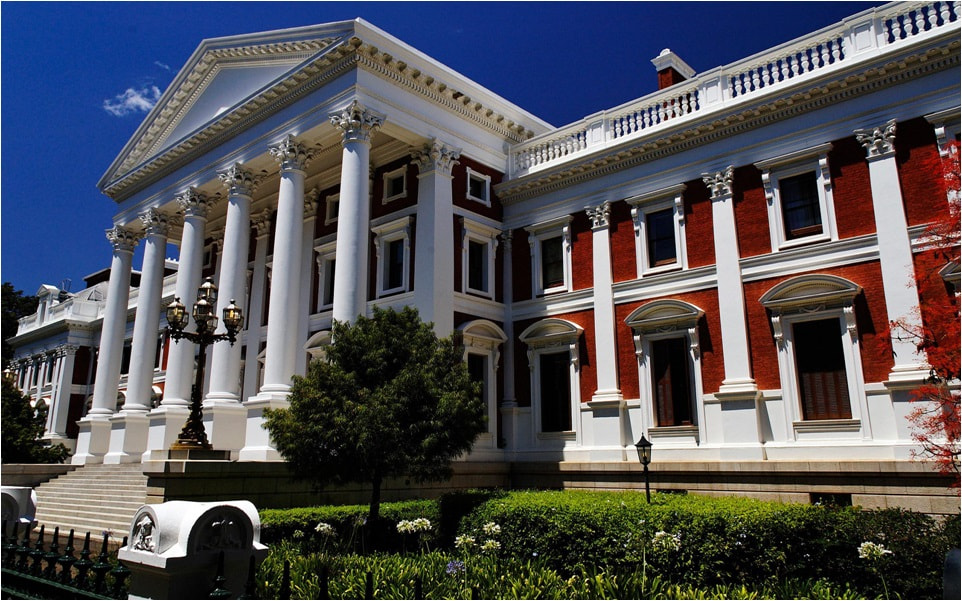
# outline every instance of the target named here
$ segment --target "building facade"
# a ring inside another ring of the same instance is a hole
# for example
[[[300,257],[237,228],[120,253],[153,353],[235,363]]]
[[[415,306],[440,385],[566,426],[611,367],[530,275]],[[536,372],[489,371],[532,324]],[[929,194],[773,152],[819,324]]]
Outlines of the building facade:
[[[220,290],[218,311],[233,299],[248,317],[239,343],[211,346],[204,397],[205,424],[213,445],[239,461],[280,460],[261,424],[264,409],[286,406],[290,382],[329,342],[332,319],[350,321],[376,307],[415,306],[440,335],[461,332],[469,371],[483,383],[490,425],[466,460],[561,466],[574,473],[634,462],[634,442],[644,433],[654,444],[656,461],[702,475],[740,463],[764,472],[837,472],[842,461],[888,475],[911,469],[910,393],[930,371],[912,343],[883,339],[891,320],[918,318],[919,296],[912,284],[913,262],[927,250],[924,230],[948,209],[941,170],[931,168],[959,137],[959,2],[888,4],[741,61],[698,74],[668,49],[653,60],[659,91],[560,128],[539,119],[362,20],[203,41],[103,177],[99,188],[116,202],[109,278],[69,297],[52,288],[15,338],[22,388],[50,403],[50,440],[75,439],[74,463],[140,462],[162,458],[186,419],[196,349],[165,339],[163,309],[175,296],[190,308],[203,277],[212,277]],[[946,294],[956,294],[957,262],[946,266]],[[130,264],[137,244],[145,245],[140,273]],[[167,242],[180,246],[177,264],[164,258]]]

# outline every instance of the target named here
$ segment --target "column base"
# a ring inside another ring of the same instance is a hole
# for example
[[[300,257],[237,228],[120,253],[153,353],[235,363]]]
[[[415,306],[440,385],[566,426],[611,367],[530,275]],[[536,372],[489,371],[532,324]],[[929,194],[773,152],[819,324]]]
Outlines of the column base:
[[[122,411],[109,419],[110,429],[109,449],[103,460],[103,464],[140,463],[147,447],[149,424],[148,414],[144,412],[130,412]]]
[[[265,393],[263,392],[244,403],[244,407],[247,412],[246,419],[246,431],[245,444],[238,454],[239,461],[283,461],[283,456],[273,447],[269,433],[263,426],[265,420],[264,415],[264,409],[287,409],[290,404],[285,393],[281,398],[272,398],[268,392],[265,399]]]
[[[177,440],[178,436],[189,416],[190,412],[188,406],[174,405],[162,405],[152,410],[148,415],[148,428],[146,449],[142,457],[142,461],[155,461],[154,456],[155,451],[166,453],[172,444]]]
[[[205,401],[203,408],[203,415],[204,425],[210,444],[214,449],[228,451],[238,451],[244,447],[246,435],[246,422],[249,411],[241,403],[234,401]]]
[[[109,449],[111,425],[107,418],[85,417],[78,421],[79,432],[77,442],[77,449],[70,462],[75,465],[98,464],[103,463],[103,458]]]
[[[889,379],[883,383],[888,390],[908,390],[916,388],[925,383],[930,376],[931,367],[926,364],[909,364],[907,365],[895,365],[888,376]]]
[[[737,379],[728,379],[724,380],[718,391],[713,395],[720,401],[739,401],[750,400],[754,401],[760,398],[761,394],[754,379],[750,378],[739,378]]]

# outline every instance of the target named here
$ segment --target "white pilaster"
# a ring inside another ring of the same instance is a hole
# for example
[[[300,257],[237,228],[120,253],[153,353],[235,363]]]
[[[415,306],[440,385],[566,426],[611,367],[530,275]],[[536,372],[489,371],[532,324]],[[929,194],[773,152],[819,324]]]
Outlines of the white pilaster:
[[[513,238],[512,230],[508,229],[503,232],[501,246],[503,250],[503,279],[502,286],[504,306],[504,315],[503,330],[507,339],[503,346],[503,371],[503,398],[500,404],[500,410],[502,422],[502,429],[501,436],[505,442],[506,449],[513,451],[517,449],[516,435],[518,431],[517,418],[517,410],[518,406],[515,396],[515,345],[512,310],[513,304],[513,272],[512,268]]]
[[[253,396],[257,393],[260,368],[258,357],[260,350],[262,322],[266,287],[266,261],[271,222],[271,213],[270,209],[265,209],[253,218],[252,225],[256,230],[254,263],[251,281],[249,311],[245,320],[247,329],[244,338],[246,346],[244,377],[244,392],[245,398]]]
[[[901,191],[895,153],[895,139],[896,123],[894,119],[879,127],[856,130],[855,135],[866,150],[869,170],[883,287],[888,321],[900,321],[911,326],[921,326],[917,312],[919,301],[915,280],[911,244]],[[894,364],[888,378],[892,385],[915,387],[928,376],[929,367],[912,340],[899,340],[894,335],[892,341]]]
[[[310,333],[309,328],[309,319],[314,309],[311,305],[313,273],[317,262],[313,260],[314,250],[314,231],[318,208],[319,191],[315,188],[305,193],[304,206],[304,214],[301,256],[301,268],[300,281],[302,282],[299,301],[297,335],[297,348],[295,368],[295,374],[305,375],[307,367],[307,354],[304,349]]]
[[[67,440],[66,431],[71,397],[72,381],[76,355],[78,347],[74,345],[66,344],[57,349],[59,357],[55,392],[52,396],[52,407],[50,408],[49,425],[43,438],[55,444]]]
[[[114,413],[117,397],[129,297],[132,255],[138,237],[130,230],[120,225],[106,231],[107,237],[113,247],[113,258],[111,264],[95,382],[93,405],[87,416],[79,422],[80,431],[77,450],[72,460],[73,464],[100,463],[109,447],[109,424],[106,420]]]
[[[452,182],[452,169],[460,155],[460,150],[451,148],[436,141],[411,155],[419,170],[418,178],[417,232],[415,254],[414,304],[425,322],[434,322],[434,332],[440,337],[450,336],[454,326],[453,317],[454,272],[453,267],[454,248],[452,230],[453,201]]]
[[[355,100],[347,109],[330,116],[331,123],[342,131],[342,157],[333,307],[332,312],[333,319],[344,322],[353,322],[359,315],[366,315],[368,279],[370,198],[369,166],[371,138],[383,123],[383,118],[368,111]]]
[[[701,175],[711,194],[718,300],[721,319],[721,338],[725,375],[722,385],[715,395],[721,403],[721,428],[724,438],[722,454],[726,459],[764,459],[759,428],[758,403],[761,395],[752,376],[748,341],[746,309],[740,266],[732,187],[733,167],[729,166],[722,171]]]

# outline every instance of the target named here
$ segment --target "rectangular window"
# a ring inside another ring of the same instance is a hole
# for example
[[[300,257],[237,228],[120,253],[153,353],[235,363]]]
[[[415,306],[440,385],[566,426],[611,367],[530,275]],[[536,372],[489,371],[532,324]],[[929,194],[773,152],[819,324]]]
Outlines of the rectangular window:
[[[822,221],[816,173],[811,171],[796,176],[781,178],[778,185],[786,239],[790,240],[822,233]]]
[[[482,387],[481,398],[487,400],[487,366],[486,364],[487,356],[470,353],[467,356],[467,370],[472,381],[481,383]]]
[[[841,343],[841,327],[838,319],[823,319],[812,321],[800,322],[793,325],[793,340],[800,398],[804,420],[839,419],[852,419],[847,376],[844,355]]]
[[[388,242],[386,245],[386,258],[383,288],[386,290],[391,290],[402,287],[403,283],[404,265],[404,246],[405,242],[402,238]]]
[[[467,167],[467,178],[468,182],[467,193],[467,198],[481,203],[490,207],[489,189],[490,191],[490,177],[474,171]]]
[[[547,289],[564,285],[564,252],[562,236],[552,237],[541,241],[542,288]]]
[[[691,381],[689,366],[687,342],[684,338],[670,338],[652,341],[651,346],[654,392],[658,426],[679,426],[692,424]]]
[[[674,208],[669,208],[648,213],[645,215],[646,227],[645,231],[647,240],[649,267],[655,267],[677,263],[677,251],[676,246]]]
[[[472,240],[468,240],[468,288],[483,292],[488,292],[488,245]]]
[[[568,352],[544,354],[539,355],[541,427],[541,432],[562,432],[571,430],[570,392],[569,388],[570,382],[569,370],[570,360]]]
[[[121,367],[120,374],[128,374],[130,365],[132,345],[132,341],[128,340],[125,341],[122,354]]]
[[[384,189],[382,203],[386,203],[398,199],[406,197],[406,168],[402,167],[393,171],[385,173],[382,180]]]
[[[333,223],[337,221],[339,213],[339,194],[328,196],[326,203],[325,220],[325,225]]]
[[[334,258],[330,258],[324,260],[324,290],[322,300],[323,306],[329,306],[333,305],[336,259]]]

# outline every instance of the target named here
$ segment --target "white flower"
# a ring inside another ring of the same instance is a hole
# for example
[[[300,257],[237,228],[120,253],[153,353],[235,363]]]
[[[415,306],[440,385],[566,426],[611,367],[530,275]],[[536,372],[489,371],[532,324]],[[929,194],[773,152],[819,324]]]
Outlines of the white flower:
[[[876,561],[889,554],[893,554],[892,550],[885,549],[884,545],[867,541],[860,544],[858,548],[859,557],[862,559],[866,559]]]
[[[412,522],[408,520],[403,520],[397,523],[397,530],[399,533],[406,534],[414,532],[414,526]]]
[[[431,530],[431,522],[426,518],[418,518],[412,521],[411,524],[414,532],[426,532]]]
[[[678,534],[670,534],[664,531],[657,531],[651,542],[656,549],[677,551],[681,548],[681,536]]]
[[[458,535],[455,540],[455,546],[459,548],[472,547],[475,543],[475,538],[469,535]]]
[[[485,535],[490,537],[499,535],[501,532],[501,527],[497,523],[491,522],[485,523],[482,529]]]
[[[490,552],[497,551],[501,547],[500,543],[496,540],[492,539],[487,539],[481,546],[481,550],[484,552]]]
[[[330,524],[323,522],[319,522],[315,528],[315,531],[323,536],[329,536],[333,535],[333,528]]]

